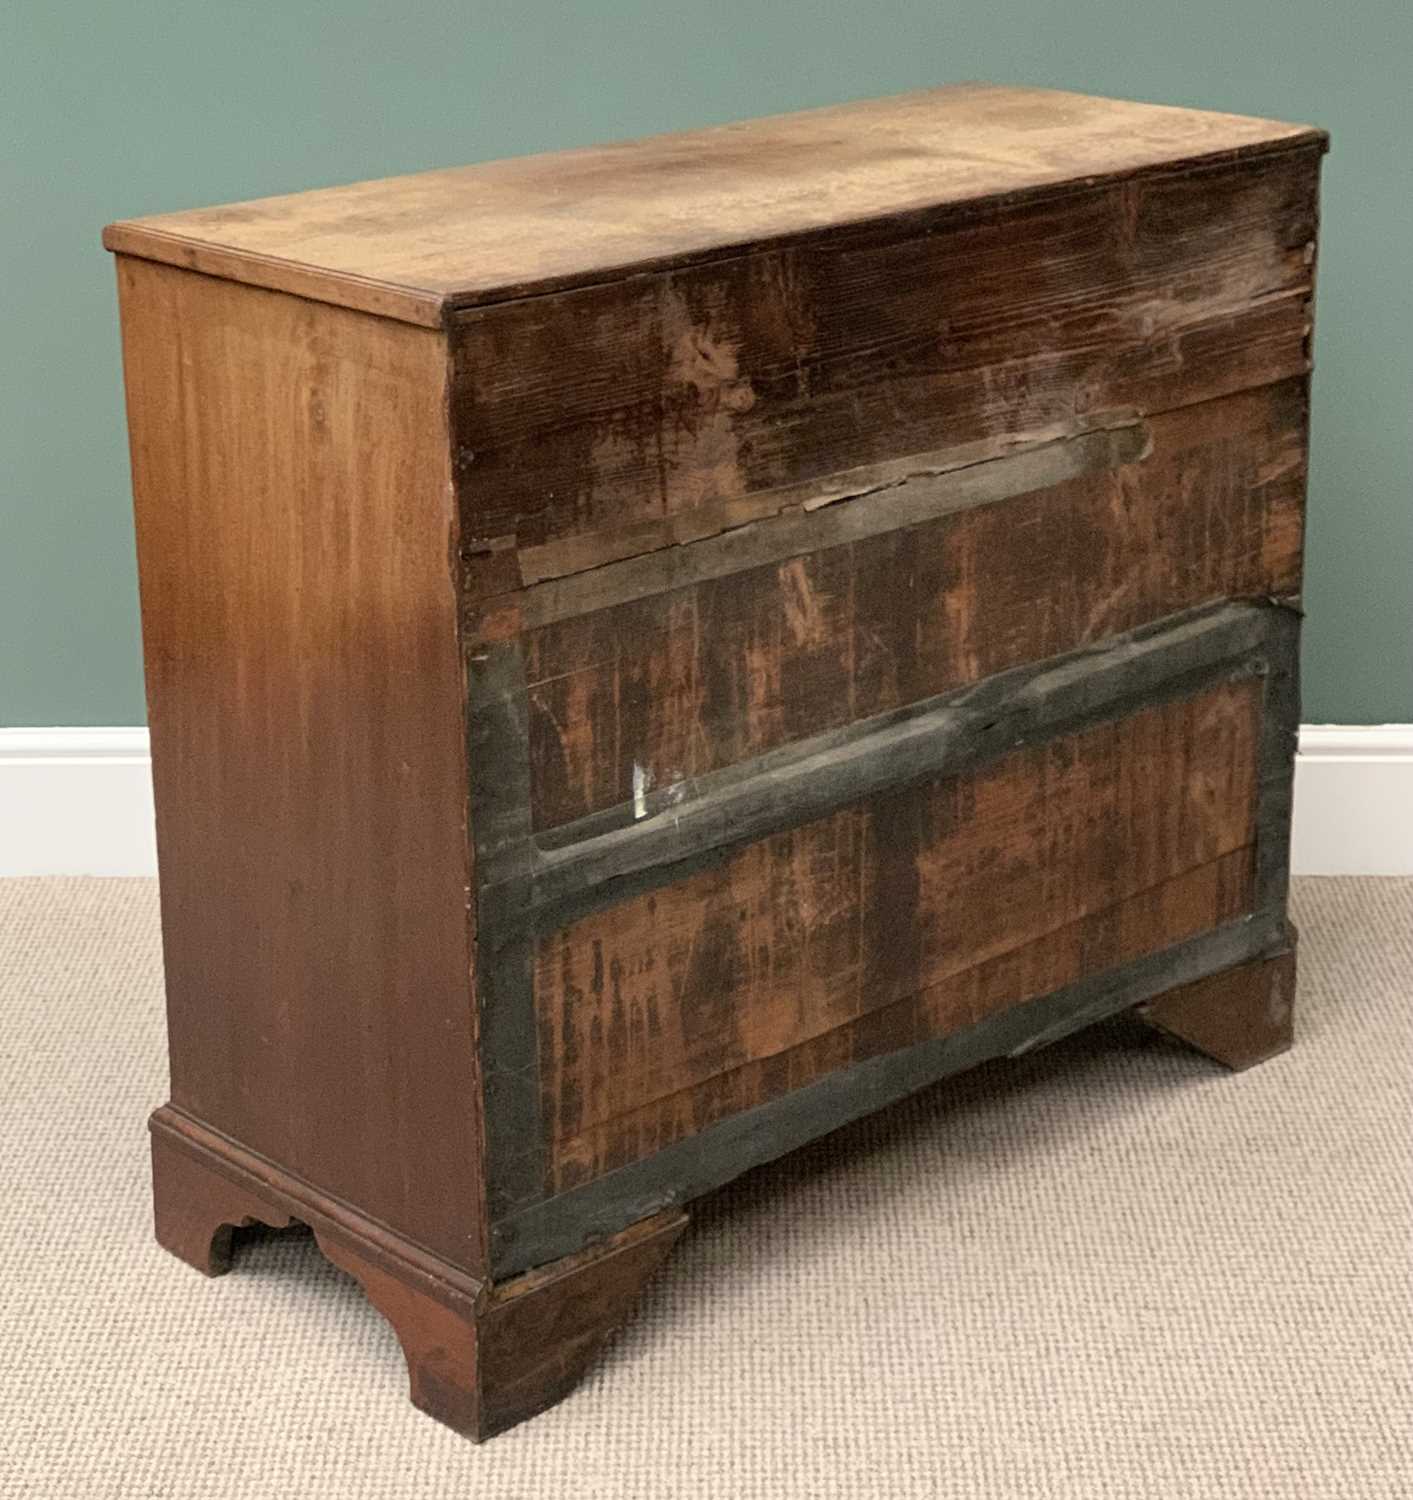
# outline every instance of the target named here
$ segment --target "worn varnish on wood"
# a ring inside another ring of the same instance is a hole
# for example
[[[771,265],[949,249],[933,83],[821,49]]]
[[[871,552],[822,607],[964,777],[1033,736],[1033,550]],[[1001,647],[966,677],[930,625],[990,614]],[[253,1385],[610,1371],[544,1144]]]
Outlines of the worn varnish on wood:
[[[1235,1066],[1288,1042],[1293,959],[1285,903],[1320,131],[1272,122],[1033,90],[968,85],[678,135],[115,224],[141,568],[172,1056],[172,1100],[153,1120],[159,1237],[186,1260],[216,1271],[226,1224],[304,1220],[400,1331],[418,1404],[481,1436],[563,1395],[682,1226],[680,1205],[744,1170],[952,1071],[1037,1045],[1125,1006]]]

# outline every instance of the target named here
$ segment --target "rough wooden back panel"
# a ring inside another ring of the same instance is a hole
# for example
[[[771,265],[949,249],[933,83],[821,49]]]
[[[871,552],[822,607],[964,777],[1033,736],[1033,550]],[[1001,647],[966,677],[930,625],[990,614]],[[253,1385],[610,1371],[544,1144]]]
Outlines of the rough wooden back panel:
[[[1102,176],[1130,174],[1175,161],[1244,157],[1324,137],[1307,127],[1245,117],[1008,86],[966,84],[700,130],[352,185],[114,224],[104,238],[110,248],[435,326],[451,307],[604,278],[630,269],[721,254],[771,238],[800,237],[844,224],[930,212],[940,205],[1014,197]]]
[[[1222,599],[1291,599],[1300,585],[1318,147],[1308,143],[1254,160],[1179,166],[917,226],[893,224],[464,312],[449,325],[464,612],[472,678],[499,726],[484,741],[498,796],[484,876],[497,922],[514,925],[483,998],[510,1056],[492,1135],[492,1215],[507,1246],[535,1196],[571,1191],[822,1078],[1172,948],[1279,901],[1279,834],[1257,841],[1261,786],[1289,772],[1280,729],[1262,730],[1257,691],[1236,686],[1016,753],[990,769],[890,792],[891,762],[871,768],[870,796],[804,821],[793,801],[808,775],[774,793],[773,758],[1013,670],[1089,649]],[[671,842],[678,817],[726,852],[702,862]],[[895,755],[886,733],[848,752],[857,761]],[[728,829],[744,783],[751,833]],[[528,901],[536,909],[528,947],[514,912]],[[515,1019],[532,1008],[538,1040]]]
[[[479,598],[729,529],[810,501],[811,493],[850,494],[849,471],[905,463],[904,473],[962,462],[1176,408],[1307,372],[1319,152],[1310,146],[1255,161],[1106,183],[915,232],[894,226],[757,251],[745,256],[472,311],[454,324],[453,414],[469,598]],[[876,486],[879,475],[866,471],[856,489]]]
[[[472,1273],[484,1270],[478,1076],[472,999],[463,690],[457,647],[442,340],[433,332],[123,257],[119,268],[155,786],[174,1105]]]
[[[554,1191],[638,1159],[693,1130],[879,1051],[957,1029],[1091,972],[1150,953],[1243,913],[1251,901],[1260,709],[1260,684],[1246,679],[1018,752],[981,772],[907,787],[751,844],[681,882],[617,904],[540,939],[534,981],[542,1051],[543,1112]]]
[[[963,505],[917,524],[832,542],[835,521],[889,512],[909,485],[813,512],[807,534],[817,549],[540,624],[523,635],[534,825],[544,832],[615,808],[656,810],[685,795],[692,779],[804,737],[921,700],[1027,662],[1057,655],[1212,599],[1293,595],[1300,585],[1306,418],[1305,381],[1301,377],[1155,417],[1098,449],[1098,465],[1052,484],[1045,465],[1000,459],[911,485],[933,506]],[[629,587],[668,583],[687,570],[681,563],[655,581],[631,564]],[[585,601],[608,597],[611,567],[601,569]],[[751,544],[758,554],[771,529],[761,522]]]

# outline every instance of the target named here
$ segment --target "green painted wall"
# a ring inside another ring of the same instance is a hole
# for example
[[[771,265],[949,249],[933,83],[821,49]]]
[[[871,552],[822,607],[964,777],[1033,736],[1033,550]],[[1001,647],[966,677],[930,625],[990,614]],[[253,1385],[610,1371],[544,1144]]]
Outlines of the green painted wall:
[[[225,5],[129,0],[122,4],[11,0],[0,8],[0,708],[0,725],[134,724],[143,720],[135,577],[112,268],[97,239],[108,219],[736,118],[968,78],[1026,82],[1321,123],[1335,138],[1326,169],[1316,351],[1314,446],[1309,541],[1306,720],[1348,722],[1413,721],[1413,265],[1412,5],[1405,0],[1189,0],[1179,7],[1154,0],[974,0],[694,0],[626,0],[596,5],[347,0],[339,6],[280,0]]]

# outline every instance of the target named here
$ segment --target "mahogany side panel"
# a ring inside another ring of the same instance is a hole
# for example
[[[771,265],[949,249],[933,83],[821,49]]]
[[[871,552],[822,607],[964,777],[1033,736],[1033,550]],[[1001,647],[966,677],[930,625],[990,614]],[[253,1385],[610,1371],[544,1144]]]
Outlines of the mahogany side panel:
[[[646,1155],[726,1114],[769,1100],[861,1058],[973,1024],[989,1014],[1239,917],[1253,905],[1261,721],[1261,682],[1240,679],[1010,754],[988,769],[899,789],[752,843],[678,882],[601,910],[539,939],[534,978],[549,1192],[557,1192]]]
[[[456,520],[449,496],[445,342],[435,333],[123,256],[118,259],[155,791],[174,1105],[470,1272],[485,1266],[472,953],[463,691],[452,567]]]

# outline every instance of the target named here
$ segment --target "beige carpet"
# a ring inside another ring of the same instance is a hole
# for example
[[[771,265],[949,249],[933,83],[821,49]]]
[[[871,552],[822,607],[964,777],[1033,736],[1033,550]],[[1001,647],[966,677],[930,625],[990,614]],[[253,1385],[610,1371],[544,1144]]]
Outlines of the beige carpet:
[[[1413,1376],[1410,1372],[1413,1143],[1413,881],[1304,881],[1296,892],[1303,942],[1297,1050],[1237,1077],[1123,1023],[938,1088],[746,1180],[700,1207],[692,1230],[584,1388],[552,1412],[478,1449],[411,1410],[393,1334],[304,1237],[272,1237],[248,1249],[229,1278],[210,1283],[158,1250],[149,1238],[145,1113],[165,1096],[157,918],[151,881],[0,882],[0,972],[5,1194],[0,1230],[0,1496],[121,1497],[622,1497],[973,1497],[1147,1500],[1151,1497],[1407,1497],[1413,1494]]]

